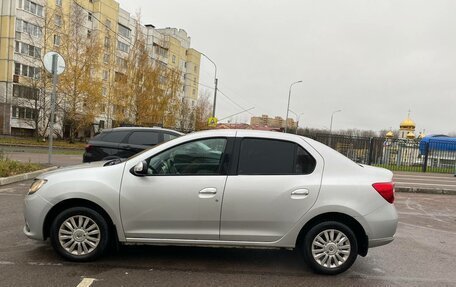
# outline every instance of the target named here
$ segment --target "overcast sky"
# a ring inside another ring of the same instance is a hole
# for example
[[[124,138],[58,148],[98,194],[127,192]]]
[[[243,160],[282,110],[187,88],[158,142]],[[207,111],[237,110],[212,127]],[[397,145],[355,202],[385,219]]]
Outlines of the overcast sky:
[[[303,113],[300,125],[317,128],[329,128],[331,112],[342,109],[334,118],[333,129],[398,129],[400,123],[407,115],[409,109],[419,131],[425,129],[427,134],[456,132],[456,1],[425,0],[315,0],[311,1],[295,0],[170,0],[162,1],[140,0],[120,0],[121,6],[133,14],[140,9],[144,24],[153,24],[157,27],[173,27],[185,29],[192,39],[192,47],[208,55],[217,63],[219,75],[219,89],[244,108],[256,107],[250,112],[255,115],[266,114],[285,117],[289,85],[298,79],[304,82],[294,86],[290,108],[297,113]],[[220,95],[217,102],[217,115],[219,119],[238,112],[239,108]],[[202,59],[200,82],[205,85],[213,86],[213,69],[210,63]],[[231,119],[238,122],[249,121],[251,114],[247,113]]]

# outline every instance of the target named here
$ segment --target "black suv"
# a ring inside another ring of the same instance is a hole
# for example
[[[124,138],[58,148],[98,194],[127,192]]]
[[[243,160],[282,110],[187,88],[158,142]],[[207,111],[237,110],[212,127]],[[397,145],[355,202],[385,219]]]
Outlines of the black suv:
[[[173,139],[182,135],[183,134],[176,131],[160,128],[121,127],[121,128],[108,129],[104,130],[89,141],[85,149],[85,152],[83,156],[83,162],[90,162],[104,160],[127,158],[146,149],[163,142]]]

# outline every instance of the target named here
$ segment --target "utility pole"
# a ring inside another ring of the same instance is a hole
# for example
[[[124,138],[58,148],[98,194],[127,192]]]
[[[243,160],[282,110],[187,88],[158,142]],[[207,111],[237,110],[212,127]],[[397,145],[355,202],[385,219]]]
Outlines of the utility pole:
[[[44,66],[47,71],[52,74],[52,85],[51,104],[50,108],[51,108],[49,124],[49,136],[48,159],[48,164],[52,163],[53,136],[54,130],[55,109],[56,95],[56,91],[58,76],[64,72],[65,68],[65,62],[61,55],[55,52],[49,52],[44,55],[43,60]]]
[[[52,161],[53,138],[54,119],[56,95],[57,77],[57,68],[58,54],[53,54],[52,57],[52,81],[53,85],[51,97],[51,117],[49,123],[49,141],[48,160],[48,164],[50,165]]]
[[[219,79],[215,78],[215,88],[214,93],[213,108],[212,117],[215,117],[216,109],[217,92],[218,88],[218,80]]]
[[[214,93],[213,108],[212,117],[215,117],[216,109],[216,102],[217,96],[218,84],[217,71],[217,67],[216,63],[205,54],[203,53],[200,54],[202,55],[207,59],[214,65],[215,71],[214,81],[215,87]]]

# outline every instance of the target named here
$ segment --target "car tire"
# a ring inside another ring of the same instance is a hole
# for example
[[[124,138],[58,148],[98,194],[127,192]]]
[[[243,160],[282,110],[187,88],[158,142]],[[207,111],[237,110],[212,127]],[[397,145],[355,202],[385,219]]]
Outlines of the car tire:
[[[50,240],[53,247],[58,254],[67,260],[80,262],[93,261],[103,254],[107,248],[110,240],[109,227],[105,218],[96,211],[86,207],[74,207],[65,210],[56,216],[51,225],[50,232]]]
[[[304,239],[301,245],[301,250],[306,262],[314,272],[327,275],[335,275],[343,272],[350,268],[357,258],[358,252],[358,245],[356,237],[353,231],[345,224],[335,221],[327,221],[315,225],[305,234]]]

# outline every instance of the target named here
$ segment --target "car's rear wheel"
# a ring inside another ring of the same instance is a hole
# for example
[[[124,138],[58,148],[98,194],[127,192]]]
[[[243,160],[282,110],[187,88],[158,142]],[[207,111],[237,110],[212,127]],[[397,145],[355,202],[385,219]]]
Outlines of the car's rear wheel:
[[[305,236],[301,248],[302,252],[307,263],[317,273],[332,275],[338,274],[343,272],[350,268],[355,261],[358,253],[358,246],[355,234],[348,226],[342,223],[334,221],[328,221],[317,224],[310,229]]]
[[[104,217],[94,210],[86,207],[74,207],[63,211],[57,215],[52,223],[50,231],[50,236],[51,244],[58,254],[67,259],[73,261],[90,261],[99,257],[107,248],[109,241],[109,227]]]

